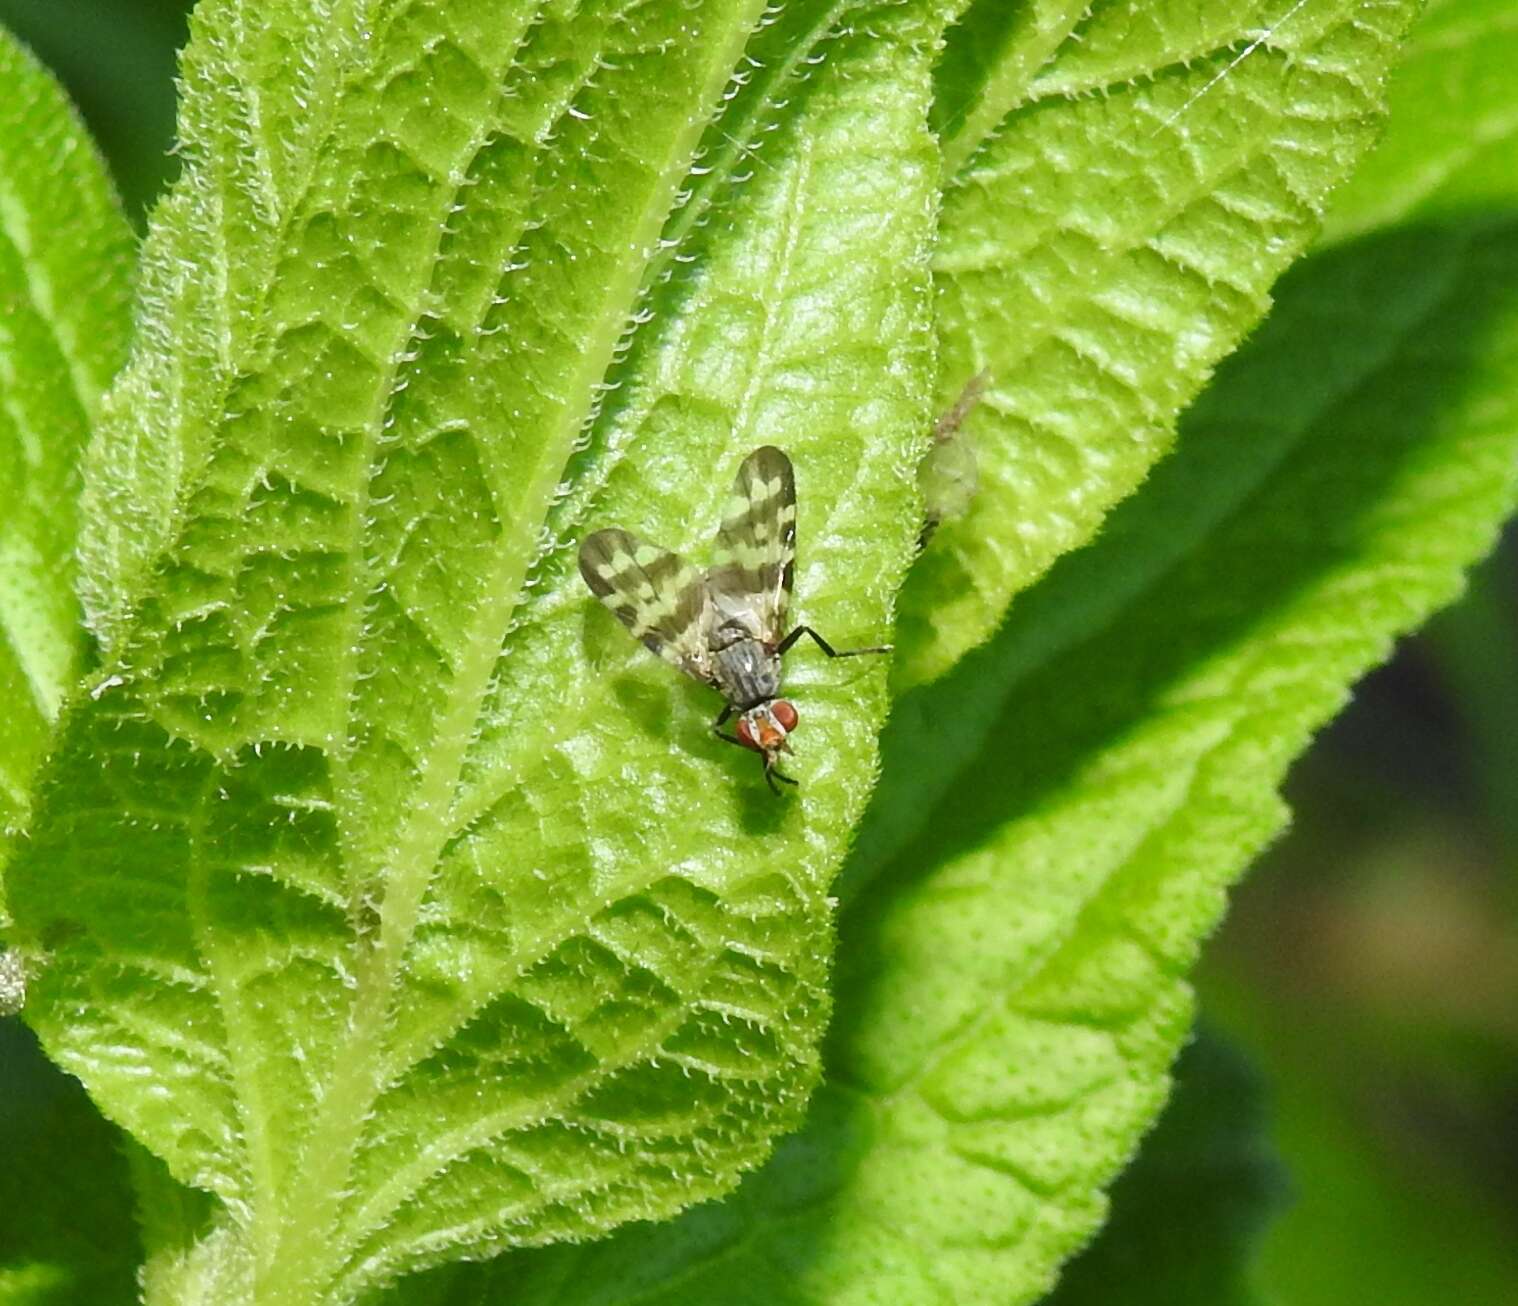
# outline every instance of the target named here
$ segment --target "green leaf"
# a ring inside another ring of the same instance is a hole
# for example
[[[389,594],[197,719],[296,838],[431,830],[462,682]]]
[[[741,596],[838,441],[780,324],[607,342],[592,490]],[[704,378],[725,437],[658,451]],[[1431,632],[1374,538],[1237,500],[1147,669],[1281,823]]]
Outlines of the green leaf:
[[[1137,1158],[1112,1188],[1112,1216],[1094,1243],[1071,1263],[1048,1302],[1050,1306],[1091,1306],[1193,1303],[1214,1306],[1252,1306],[1257,1300],[1249,1286],[1248,1267],[1263,1227],[1284,1200],[1286,1174],[1268,1145],[1264,1086],[1258,1071],[1233,1046],[1204,1027],[1177,1060],[1173,1096]]]
[[[137,1302],[136,1269],[140,1250],[131,1217],[131,1191],[118,1133],[101,1119],[78,1084],[46,1061],[30,1033],[14,1019],[0,1019],[0,1157],[0,1280],[0,1303],[4,1306],[112,1306]]]
[[[1315,255],[1282,281],[1276,311],[1185,420],[1177,452],[1113,515],[1093,545],[1060,561],[1018,604],[1000,634],[939,682],[904,697],[883,742],[885,772],[846,882],[852,905],[841,918],[839,992],[824,1084],[806,1127],[728,1201],[591,1246],[520,1254],[495,1270],[457,1271],[448,1300],[537,1303],[625,1306],[708,1299],[817,1306],[859,1302],[1032,1302],[1050,1287],[1059,1263],[1091,1235],[1106,1210],[1102,1193],[1166,1098],[1168,1068],[1191,1023],[1186,974],[1233,878],[1285,820],[1276,789],[1286,766],[1393,639],[1451,597],[1514,503],[1518,442],[1518,230],[1510,216],[1479,214],[1388,230]]]
[[[144,253],[141,332],[88,465],[85,591],[106,664],[67,713],[30,842],[10,876],[18,923],[50,959],[26,1013],[52,1054],[181,1181],[215,1192],[225,1211],[198,1247],[166,1251],[148,1286],[169,1301],[197,1286],[214,1300],[347,1301],[406,1268],[660,1216],[728,1188],[797,1122],[817,1073],[832,925],[827,889],[867,794],[886,702],[883,666],[797,664],[799,800],[775,804],[752,762],[710,738],[711,695],[648,657],[588,598],[572,562],[583,525],[622,524],[678,548],[705,551],[741,454],[770,439],[787,445],[801,484],[798,613],[844,645],[879,637],[917,532],[910,476],[929,429],[935,154],[926,121],[936,37],[945,20],[928,6],[797,5],[772,27],[756,4],[270,4],[205,0],[184,60],[183,178],[156,213]]]
[[[1518,1267],[1509,1212],[1429,1168],[1429,1182],[1410,1186],[1405,1168],[1386,1156],[1357,1097],[1347,1096],[1339,1080],[1352,1053],[1322,1041],[1327,1029],[1290,1023],[1294,1012],[1261,1006],[1259,997],[1219,986],[1214,992],[1233,1009],[1227,1024],[1252,1045],[1268,1049],[1277,1090],[1280,1146],[1296,1174],[1300,1199],[1269,1232],[1255,1278],[1272,1300],[1317,1306],[1357,1297],[1394,1306],[1421,1306],[1453,1300],[1493,1305],[1510,1300]],[[1511,74],[1518,57],[1518,21],[1504,0],[1434,0],[1412,34],[1391,93],[1391,130],[1337,198],[1326,224],[1326,238],[1349,247],[1382,228],[1414,223],[1424,239],[1408,256],[1436,258],[1447,270],[1475,260],[1483,247],[1518,242],[1518,87]],[[1431,368],[1421,381],[1426,392],[1456,380],[1455,403],[1482,427],[1513,423],[1511,395],[1518,384],[1518,332],[1480,323],[1491,341],[1463,379]],[[1461,674],[1488,681],[1485,718],[1471,732],[1476,754],[1497,752],[1484,733],[1498,728],[1513,694],[1510,656],[1500,676],[1489,676],[1479,644],[1466,646]],[[1483,596],[1473,611],[1464,603],[1440,619],[1478,628],[1497,659],[1504,653],[1511,606],[1499,622]],[[1485,274],[1496,281],[1471,305],[1475,313],[1496,294],[1514,295],[1510,256]],[[1504,745],[1502,766],[1510,768],[1512,749]]]
[[[151,239],[140,346],[92,463],[87,591],[109,660],[71,710],[15,884],[17,918],[52,955],[28,1015],[108,1111],[222,1203],[209,1234],[185,1246],[198,1207],[149,1235],[154,1300],[341,1300],[372,1291],[398,1269],[655,1216],[725,1188],[795,1119],[813,1076],[828,941],[827,883],[866,793],[884,699],[878,667],[796,667],[807,726],[801,804],[779,806],[703,733],[708,700],[641,655],[575,587],[571,544],[583,525],[620,523],[693,551],[709,533],[735,459],[762,438],[784,439],[802,477],[801,614],[841,640],[878,631],[915,532],[909,473],[929,424],[928,260],[938,162],[924,132],[935,26],[918,7],[796,6],[758,32],[758,10],[553,4],[539,22],[495,4],[266,6],[246,29],[228,0],[206,0],[188,63],[187,171]],[[998,638],[904,701],[886,745],[887,779],[852,865],[837,1016],[810,1122],[728,1201],[590,1245],[531,1252],[394,1289],[395,1300],[585,1303],[1031,1301],[1097,1223],[1106,1185],[1158,1108],[1190,1011],[1184,971],[1239,865],[1280,823],[1279,772],[1390,638],[1449,595],[1513,498],[1515,293],[1512,225],[1481,214],[1368,238],[1314,259],[1283,285],[1280,309],[1187,425],[1179,449],[1100,536],[1023,596]],[[1303,8],[1185,113],[1244,83],[1240,115],[1282,77],[1312,114],[1276,166],[1310,181],[1359,142],[1397,11],[1364,7],[1357,27]],[[962,30],[989,38],[951,113],[987,132],[1063,11],[1040,6],[1026,28],[977,4]],[[1067,67],[1133,76],[1111,7],[1085,21]],[[979,143],[949,133],[974,168],[1018,130]],[[1315,100],[1311,74],[1345,88],[1345,105]],[[1098,506],[1117,496],[1102,464],[1088,475]],[[1068,106],[1048,99],[1022,116],[1052,124]],[[707,121],[732,66],[744,82]],[[1109,199],[1143,199],[1118,172]],[[1296,210],[1269,234],[1298,240]],[[1295,64],[1272,53],[1298,31]]]
[[[1503,222],[1518,199],[1518,134],[1513,125],[1518,95],[1511,73],[1518,44],[1518,28],[1511,6],[1500,0],[1430,0],[1425,17],[1415,27],[1392,91],[1393,128],[1336,200],[1326,222],[1325,239],[1338,243],[1411,220],[1460,222],[1483,214]]]
[[[73,588],[78,458],[97,416],[101,392],[125,358],[133,240],[97,156],[56,83],[0,29],[0,699],[7,705],[0,719],[0,863],[4,860],[3,841],[26,820],[30,782],[62,699],[88,655]]]
[[[964,765],[917,737],[888,743],[886,766],[911,761],[918,775],[950,766],[954,792],[841,921],[840,990],[827,1078],[807,1129],[729,1203],[600,1248],[556,1251],[533,1263],[546,1284],[575,1281],[577,1303],[663,1302],[743,1282],[755,1301],[1033,1301],[1103,1215],[1101,1193],[1165,1098],[1166,1069],[1190,1022],[1186,969],[1220,909],[1225,886],[1284,819],[1275,790],[1284,766],[1400,631],[1458,591],[1460,569],[1490,544],[1497,520],[1511,508],[1518,422],[1513,386],[1481,381],[1485,361],[1518,333],[1518,250],[1508,229],[1481,239],[1421,231],[1314,258],[1282,286],[1280,307],[1250,348],[1224,369],[1170,458],[1089,549],[1058,564],[996,639],[918,700],[925,718],[970,696],[1004,697],[985,748]],[[1434,386],[1398,381],[1434,369]]]
[[[1011,601],[1065,552],[1089,540],[1112,505],[1134,490],[1172,443],[1177,415],[1270,306],[1270,285],[1313,239],[1324,199],[1369,145],[1381,117],[1384,75],[1416,4],[1269,0],[1243,5],[1198,6],[1185,0],[1101,6],[1042,0],[1025,5],[980,3],[951,43],[938,93],[949,174],[935,263],[940,345],[939,402],[946,408],[967,378],[985,369],[991,384],[969,427],[980,456],[980,489],[968,515],[941,528],[902,592],[895,680],[903,688],[938,676],[995,630]]]

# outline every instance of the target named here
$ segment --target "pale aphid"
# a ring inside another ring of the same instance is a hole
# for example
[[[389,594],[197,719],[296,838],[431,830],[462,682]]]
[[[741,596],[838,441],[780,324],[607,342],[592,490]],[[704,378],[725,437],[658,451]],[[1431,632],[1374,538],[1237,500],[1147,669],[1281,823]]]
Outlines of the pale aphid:
[[[979,485],[978,462],[974,444],[964,426],[965,420],[978,402],[988,383],[989,375],[984,370],[968,380],[955,403],[935,423],[933,444],[918,465],[918,485],[924,501],[924,524],[919,537],[919,547],[925,546],[940,524],[963,516],[968,510]]]
[[[799,722],[795,705],[780,696],[783,655],[805,634],[830,657],[889,652],[890,646],[835,651],[817,632],[804,625],[784,631],[794,575],[796,516],[794,473],[788,456],[771,445],[754,450],[741,464],[718,532],[716,558],[710,569],[699,571],[671,551],[643,542],[620,528],[597,531],[581,543],[579,569],[590,589],[646,647],[688,675],[718,690],[727,702],[712,728],[719,738],[761,754],[769,787],[778,793],[775,782],[798,783],[775,768],[780,754],[791,750],[788,738]],[[720,729],[737,713],[734,735]]]

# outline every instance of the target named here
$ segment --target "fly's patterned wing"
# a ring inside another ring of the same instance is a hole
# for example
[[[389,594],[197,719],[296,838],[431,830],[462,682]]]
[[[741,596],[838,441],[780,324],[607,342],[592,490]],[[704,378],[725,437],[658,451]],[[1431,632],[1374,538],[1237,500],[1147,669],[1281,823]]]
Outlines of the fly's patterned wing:
[[[780,643],[792,589],[795,552],[796,512],[793,466],[786,454],[771,445],[755,449],[740,466],[719,532],[716,562],[708,573],[707,584],[718,622],[742,626],[747,632],[772,645]]]
[[[646,647],[690,676],[709,684],[713,683],[709,638],[712,610],[704,577],[674,552],[643,542],[624,530],[608,529],[595,532],[584,540],[579,551],[579,569],[589,588]]]

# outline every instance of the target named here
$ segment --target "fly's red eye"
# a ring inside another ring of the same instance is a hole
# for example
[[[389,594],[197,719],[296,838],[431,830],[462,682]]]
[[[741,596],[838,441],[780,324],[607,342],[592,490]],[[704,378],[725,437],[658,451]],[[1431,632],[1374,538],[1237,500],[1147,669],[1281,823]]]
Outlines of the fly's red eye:
[[[752,734],[747,716],[739,717],[735,730],[736,736],[744,746],[759,752],[759,747]]]
[[[776,700],[771,706],[771,713],[778,724],[788,733],[795,729],[798,721],[798,714],[793,704],[786,700]]]

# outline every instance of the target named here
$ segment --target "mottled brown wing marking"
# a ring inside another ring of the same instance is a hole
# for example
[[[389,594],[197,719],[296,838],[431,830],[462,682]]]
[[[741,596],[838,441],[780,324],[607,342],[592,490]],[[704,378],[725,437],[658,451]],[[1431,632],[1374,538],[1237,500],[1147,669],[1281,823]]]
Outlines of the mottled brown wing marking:
[[[707,584],[719,619],[746,624],[755,635],[773,644],[781,640],[792,589],[795,552],[796,506],[793,468],[786,454],[771,445],[755,449],[741,464],[720,526],[715,564],[708,573]]]
[[[642,542],[625,530],[606,528],[585,538],[579,552],[579,569],[589,588],[648,649],[696,679],[712,683],[709,651],[710,602],[703,576],[674,552]]]

